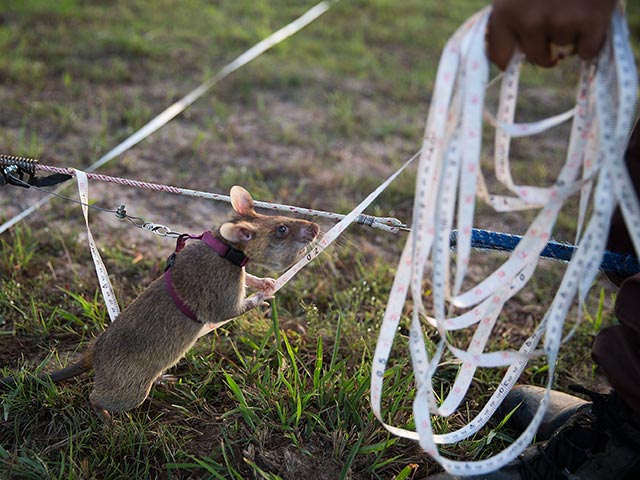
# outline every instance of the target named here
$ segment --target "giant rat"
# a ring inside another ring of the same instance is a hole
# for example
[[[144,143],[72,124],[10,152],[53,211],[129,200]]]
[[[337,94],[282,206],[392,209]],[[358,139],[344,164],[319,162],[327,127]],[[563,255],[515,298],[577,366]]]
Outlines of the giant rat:
[[[274,279],[259,278],[246,273],[243,265],[248,261],[278,271],[284,270],[298,259],[318,234],[319,226],[309,221],[279,216],[269,216],[256,213],[250,194],[243,187],[235,186],[231,188],[231,204],[237,215],[212,232],[206,232],[201,241],[192,241],[180,252],[180,241],[167,266],[167,272],[149,285],[86,350],[79,361],[59,371],[40,376],[59,382],[94,368],[94,383],[90,398],[91,405],[106,421],[111,418],[109,412],[119,412],[137,407],[146,399],[155,380],[166,370],[176,364],[193,345],[198,338],[214,329],[216,323],[238,316],[261,304],[273,294]],[[257,293],[246,298],[245,285],[258,289]],[[8,377],[0,381],[9,386],[15,384],[15,378]]]

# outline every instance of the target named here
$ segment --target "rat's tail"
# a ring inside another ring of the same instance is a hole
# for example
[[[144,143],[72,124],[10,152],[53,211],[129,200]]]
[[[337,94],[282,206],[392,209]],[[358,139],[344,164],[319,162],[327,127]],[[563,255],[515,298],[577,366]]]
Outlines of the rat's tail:
[[[57,383],[77,376],[91,369],[93,362],[93,351],[92,346],[89,346],[78,361],[60,370],[49,373],[43,373],[38,375],[35,378],[44,379],[51,379],[52,382]],[[17,385],[16,377],[12,376],[0,379],[0,389],[13,387]],[[24,382],[33,381],[34,377],[25,377]]]
[[[51,373],[38,375],[39,378],[43,379],[50,378],[52,382],[57,383],[77,376],[91,369],[93,364],[93,348],[88,348],[83,354],[81,358],[76,362],[60,370]]]

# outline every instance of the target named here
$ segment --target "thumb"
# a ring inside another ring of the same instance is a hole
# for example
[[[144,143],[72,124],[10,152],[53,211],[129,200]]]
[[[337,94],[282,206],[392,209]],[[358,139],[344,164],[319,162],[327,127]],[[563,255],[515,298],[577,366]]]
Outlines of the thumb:
[[[499,21],[493,13],[489,20],[488,30],[486,38],[488,55],[489,59],[502,70],[506,68],[516,48],[517,39],[514,33],[506,26],[504,22]]]

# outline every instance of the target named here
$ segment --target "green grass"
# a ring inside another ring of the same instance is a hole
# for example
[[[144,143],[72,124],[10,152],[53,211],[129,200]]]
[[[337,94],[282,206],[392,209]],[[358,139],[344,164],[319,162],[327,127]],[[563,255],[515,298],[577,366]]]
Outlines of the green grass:
[[[406,451],[412,451],[417,463],[421,457],[415,446],[385,434],[368,407],[369,355],[365,350],[358,359],[345,357],[347,334],[342,331],[347,322],[339,317],[333,337],[316,334],[325,318],[309,315],[308,331],[301,335],[280,328],[281,315],[275,301],[268,319],[256,311],[242,319],[231,329],[200,343],[173,372],[178,384],[154,388],[152,399],[139,409],[118,417],[112,429],[102,427],[88,405],[86,397],[90,388],[89,378],[58,387],[42,381],[32,384],[22,383],[3,397],[2,445],[10,445],[13,435],[22,440],[11,450],[0,450],[1,469],[17,477],[78,478],[100,472],[101,478],[159,476],[163,471],[178,479],[191,475],[224,478],[235,470],[242,479],[253,472],[278,471],[283,479],[293,474],[279,464],[283,450],[289,451],[311,473],[324,462],[340,478],[349,478],[354,473],[387,477],[412,457]],[[78,335],[88,328],[93,335],[99,334],[106,320],[93,322],[100,299],[66,292],[82,311],[66,327]],[[411,380],[404,360],[387,374],[393,379],[386,393],[391,397],[402,398]],[[34,368],[20,367],[20,381],[29,369],[38,372],[62,362],[51,352]],[[388,411],[389,420],[409,416],[405,405],[396,401]],[[362,306],[361,298],[349,307],[342,300],[339,315],[352,318]],[[199,437],[212,429],[217,432],[203,444]],[[42,326],[42,335],[55,338],[55,333]],[[12,368],[2,370],[6,375],[16,371]],[[41,311],[53,306],[39,304]]]
[[[372,415],[368,399],[372,356],[399,254],[406,237],[355,227],[281,291],[270,309],[255,310],[200,341],[138,409],[116,416],[113,427],[104,427],[89,406],[90,376],[55,386],[46,381],[24,382],[33,373],[51,371],[68,364],[108,325],[77,205],[57,201],[0,237],[0,364],[2,375],[17,374],[18,386],[0,394],[0,478],[170,478],[316,478],[321,471],[330,479],[422,478],[439,470],[414,442],[390,435]],[[487,2],[418,0],[342,0],[315,23],[225,80],[165,128],[104,168],[105,173],[223,193],[233,184],[245,185],[257,199],[347,212],[419,148],[439,54],[447,38],[462,21]],[[42,158],[44,164],[86,166],[240,53],[311,6],[299,0],[212,2],[200,1],[62,2],[0,0],[0,152]],[[131,228],[109,215],[91,212],[91,225],[123,307],[162,271],[174,243]],[[91,201],[109,209],[126,202],[128,212],[182,231],[201,232],[226,214],[211,203],[91,183]],[[557,385],[562,389],[577,381],[603,390],[603,377],[589,362],[590,341],[600,328],[614,323],[612,289],[600,280],[584,308],[585,320],[559,357]],[[562,267],[547,262],[504,314],[490,347],[515,349],[532,330],[557,289]],[[402,319],[385,379],[383,414],[387,423],[411,429],[415,390],[408,353],[408,318]],[[575,69],[569,62],[560,69],[546,72],[527,66],[519,115],[534,120],[572,102]],[[514,176],[525,181],[548,183],[564,150],[557,132],[548,140],[514,142]],[[500,369],[479,369],[465,406],[455,416],[435,421],[438,433],[459,429],[481,408],[504,372]],[[455,459],[481,459],[509,444],[513,435],[498,417],[475,437],[445,450]],[[415,168],[394,182],[368,213],[410,221]],[[13,187],[0,187],[0,219],[4,220],[41,195]],[[487,208],[479,207],[478,218],[493,228],[520,234],[530,216],[518,214],[499,219]],[[438,395],[444,398],[456,378],[458,363],[448,355],[436,375]],[[575,206],[562,213],[555,236],[572,242]],[[548,371],[541,359],[529,366],[522,380],[544,385]],[[505,257],[482,252],[473,255],[484,275]],[[639,13],[632,11],[633,31],[638,32]],[[470,338],[466,330],[454,338],[463,344]],[[425,339],[431,349],[436,333],[429,331]]]
[[[25,376],[63,366],[95,335],[99,335],[108,321],[97,290],[88,286],[74,292],[58,289],[62,296],[57,306],[44,296],[31,294],[32,309],[17,316],[12,305],[3,298],[0,303],[4,318],[12,319],[4,327],[7,333],[36,339],[41,353],[30,351],[27,356],[4,354],[3,376],[18,372],[19,386],[3,395],[1,430],[0,470],[17,478],[83,478],[94,476],[102,478],[141,478],[167,475],[171,478],[246,478],[253,475],[263,478],[287,478],[324,469],[334,478],[389,478],[407,471],[427,471],[435,468],[414,443],[388,434],[371,413],[368,399],[372,350],[393,271],[382,262],[371,268],[345,250],[333,261],[350,263],[355,279],[343,278],[336,287],[314,295],[316,303],[300,303],[301,292],[324,268],[321,264],[314,267],[276,299],[268,315],[254,311],[196,345],[170,373],[175,381],[154,387],[150,399],[137,409],[117,416],[113,428],[104,427],[89,407],[90,375],[56,387],[48,382],[22,383]],[[402,332],[385,378],[385,422],[412,429],[411,402],[415,390],[407,355],[407,334]],[[448,452],[456,458],[478,459],[506,444],[513,438],[499,422]],[[444,432],[459,428],[472,413],[473,405],[465,414],[436,422],[437,431]],[[483,396],[483,386],[493,385],[501,372],[481,369],[474,391]],[[26,280],[29,270],[21,267],[12,278],[2,278],[2,292],[9,292]],[[436,376],[446,390],[455,377],[456,363],[445,364]],[[49,239],[33,245],[36,252],[53,251],[70,238]],[[14,237],[15,244],[29,244],[30,232],[23,227]],[[534,380],[545,381],[538,365],[533,365],[527,375]],[[131,296],[137,287],[129,278],[121,287]],[[156,269],[142,265],[149,275]],[[21,256],[36,261],[40,256]]]

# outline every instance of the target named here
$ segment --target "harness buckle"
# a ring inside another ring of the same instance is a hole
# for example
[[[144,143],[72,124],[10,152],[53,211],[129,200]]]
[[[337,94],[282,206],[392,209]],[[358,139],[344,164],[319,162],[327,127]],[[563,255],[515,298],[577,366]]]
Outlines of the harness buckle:
[[[240,250],[236,249],[232,247],[229,247],[226,253],[223,257],[232,263],[238,266],[245,266],[248,261],[248,257]]]
[[[175,252],[171,254],[167,259],[165,267],[165,272],[172,268],[175,262],[176,257],[176,253]]]

